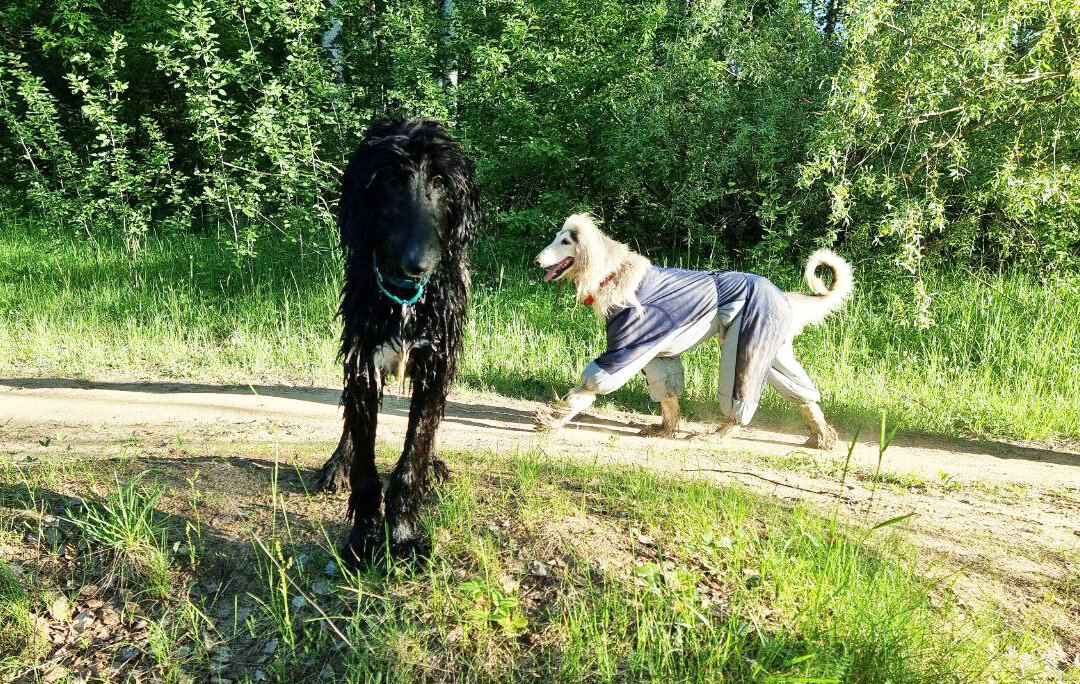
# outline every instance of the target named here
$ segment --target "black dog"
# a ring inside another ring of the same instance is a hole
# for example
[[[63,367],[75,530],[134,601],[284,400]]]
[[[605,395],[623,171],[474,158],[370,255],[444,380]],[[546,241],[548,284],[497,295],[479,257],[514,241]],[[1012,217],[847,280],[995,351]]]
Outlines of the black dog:
[[[470,284],[468,249],[475,238],[481,216],[472,163],[440,123],[425,118],[374,125],[366,134],[344,173],[339,211],[340,242],[345,259],[345,278],[339,312],[343,322],[340,354],[344,365],[344,429],[339,446],[320,472],[319,488],[338,492],[350,484],[349,512],[354,524],[348,540],[350,563],[375,559],[389,540],[391,553],[398,556],[421,555],[426,547],[417,530],[418,508],[432,481],[445,479],[450,474],[435,452],[435,437],[456,368]],[[401,349],[409,350],[407,370],[413,389],[405,447],[388,484],[385,505],[386,529],[382,517],[382,486],[374,461],[377,414],[386,373]]]

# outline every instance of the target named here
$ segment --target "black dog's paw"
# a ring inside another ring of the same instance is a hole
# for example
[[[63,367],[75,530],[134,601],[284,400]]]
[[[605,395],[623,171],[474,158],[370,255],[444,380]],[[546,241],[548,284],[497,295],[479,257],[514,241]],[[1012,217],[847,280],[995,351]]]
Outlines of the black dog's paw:
[[[440,485],[449,480],[451,476],[451,472],[443,460],[438,458],[434,458],[431,463],[431,477],[429,482],[429,486],[435,486]]]
[[[431,547],[430,541],[421,536],[411,536],[398,541],[388,541],[386,526],[379,525],[373,529],[352,530],[345,545],[339,549],[339,553],[346,566],[352,570],[367,568],[379,569],[387,563],[387,550],[398,563],[411,563],[424,560],[430,557]]]
[[[347,542],[338,550],[343,562],[348,568],[355,570],[374,565],[380,564],[384,561],[387,547],[387,540],[384,526],[380,525],[373,529],[363,530],[354,529],[350,532]]]
[[[349,488],[349,472],[345,463],[331,456],[321,469],[315,482],[315,490],[331,493],[341,493],[346,492]]]
[[[392,543],[390,549],[393,556],[400,562],[411,563],[424,560],[430,557],[431,549],[431,544],[427,539],[420,537],[412,537],[405,540]]]

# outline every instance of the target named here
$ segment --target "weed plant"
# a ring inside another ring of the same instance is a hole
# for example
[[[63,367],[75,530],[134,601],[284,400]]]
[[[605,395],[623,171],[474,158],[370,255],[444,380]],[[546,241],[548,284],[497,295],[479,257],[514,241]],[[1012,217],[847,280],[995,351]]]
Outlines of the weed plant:
[[[129,590],[155,598],[167,598],[170,590],[169,559],[166,550],[166,528],[155,512],[155,507],[162,494],[161,486],[142,486],[143,474],[139,474],[123,483],[116,481],[116,488],[103,502],[83,504],[82,510],[73,513],[71,521],[89,544],[92,564],[103,588]]]

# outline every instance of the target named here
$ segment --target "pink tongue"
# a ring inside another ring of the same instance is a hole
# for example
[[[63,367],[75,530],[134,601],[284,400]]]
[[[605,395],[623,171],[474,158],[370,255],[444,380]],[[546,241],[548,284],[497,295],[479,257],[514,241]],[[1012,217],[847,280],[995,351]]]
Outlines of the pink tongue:
[[[544,278],[544,282],[550,282],[553,278],[557,276],[564,267],[566,267],[568,259],[564,259],[550,268],[547,272]]]

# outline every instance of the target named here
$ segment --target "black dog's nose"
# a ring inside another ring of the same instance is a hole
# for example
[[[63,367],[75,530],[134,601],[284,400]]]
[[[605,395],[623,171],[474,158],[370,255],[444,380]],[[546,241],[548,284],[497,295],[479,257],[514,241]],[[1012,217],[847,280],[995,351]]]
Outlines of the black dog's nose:
[[[428,264],[428,260],[423,258],[422,255],[408,255],[400,261],[400,271],[404,277],[415,279],[420,279],[429,272],[430,268]]]

